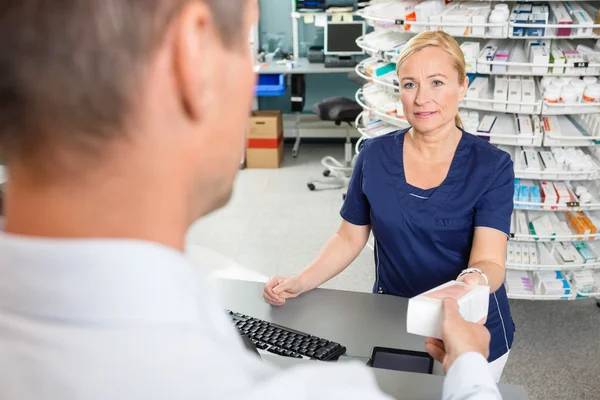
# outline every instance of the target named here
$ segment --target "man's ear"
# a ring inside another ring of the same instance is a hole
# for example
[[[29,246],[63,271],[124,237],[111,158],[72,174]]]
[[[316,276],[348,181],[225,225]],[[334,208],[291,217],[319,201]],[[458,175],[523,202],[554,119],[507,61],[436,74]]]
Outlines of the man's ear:
[[[202,2],[189,2],[174,21],[174,43],[173,66],[178,92],[183,108],[190,119],[198,121],[206,111],[206,107],[210,102],[211,93],[208,88],[210,80],[215,78],[211,64],[212,60],[207,55],[212,54],[211,49],[215,44],[216,40],[212,13],[207,5]]]

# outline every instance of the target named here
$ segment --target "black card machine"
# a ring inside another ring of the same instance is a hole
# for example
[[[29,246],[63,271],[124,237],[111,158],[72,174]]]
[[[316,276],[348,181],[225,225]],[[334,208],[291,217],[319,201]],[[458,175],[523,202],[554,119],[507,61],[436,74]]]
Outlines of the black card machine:
[[[417,373],[432,374],[434,360],[428,353],[381,347],[374,347],[370,358],[367,364],[369,367],[392,370]]]

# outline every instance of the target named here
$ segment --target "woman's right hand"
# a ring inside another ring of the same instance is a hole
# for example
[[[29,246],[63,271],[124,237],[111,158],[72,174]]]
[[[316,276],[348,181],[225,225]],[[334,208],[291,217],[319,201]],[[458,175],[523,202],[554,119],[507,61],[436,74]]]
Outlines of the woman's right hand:
[[[286,277],[274,276],[265,284],[263,296],[266,302],[274,306],[281,306],[285,303],[287,299],[295,298],[303,292],[303,285],[298,277]]]

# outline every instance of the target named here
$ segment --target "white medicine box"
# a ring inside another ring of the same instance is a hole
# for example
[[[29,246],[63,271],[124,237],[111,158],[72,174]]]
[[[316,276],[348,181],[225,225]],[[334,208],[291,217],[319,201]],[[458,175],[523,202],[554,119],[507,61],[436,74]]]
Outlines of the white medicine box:
[[[467,285],[461,282],[454,281],[450,281],[422,294],[412,298],[409,300],[407,316],[407,329],[408,333],[435,338],[442,339],[442,301],[446,298],[451,298],[457,301],[460,315],[466,320],[470,322],[478,322],[487,317],[489,301],[489,286]]]

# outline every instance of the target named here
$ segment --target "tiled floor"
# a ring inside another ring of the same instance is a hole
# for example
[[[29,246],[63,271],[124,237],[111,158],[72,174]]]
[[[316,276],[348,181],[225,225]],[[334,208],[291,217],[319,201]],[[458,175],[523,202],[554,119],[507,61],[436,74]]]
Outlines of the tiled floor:
[[[310,178],[319,178],[323,169],[319,161],[325,155],[343,156],[343,145],[305,144],[298,159],[293,159],[288,148],[284,168],[277,170],[245,170],[240,173],[233,198],[227,207],[197,223],[189,233],[188,246],[201,245],[224,255],[265,276],[295,274],[310,263],[341,222],[339,212],[342,202],[340,191],[310,192],[305,185]],[[600,310],[592,300],[568,302],[548,302],[510,301],[517,329],[514,345],[501,382],[524,385],[532,400],[585,400],[600,399]],[[370,291],[374,278],[373,252],[367,247],[351,266],[324,286],[343,290]]]

